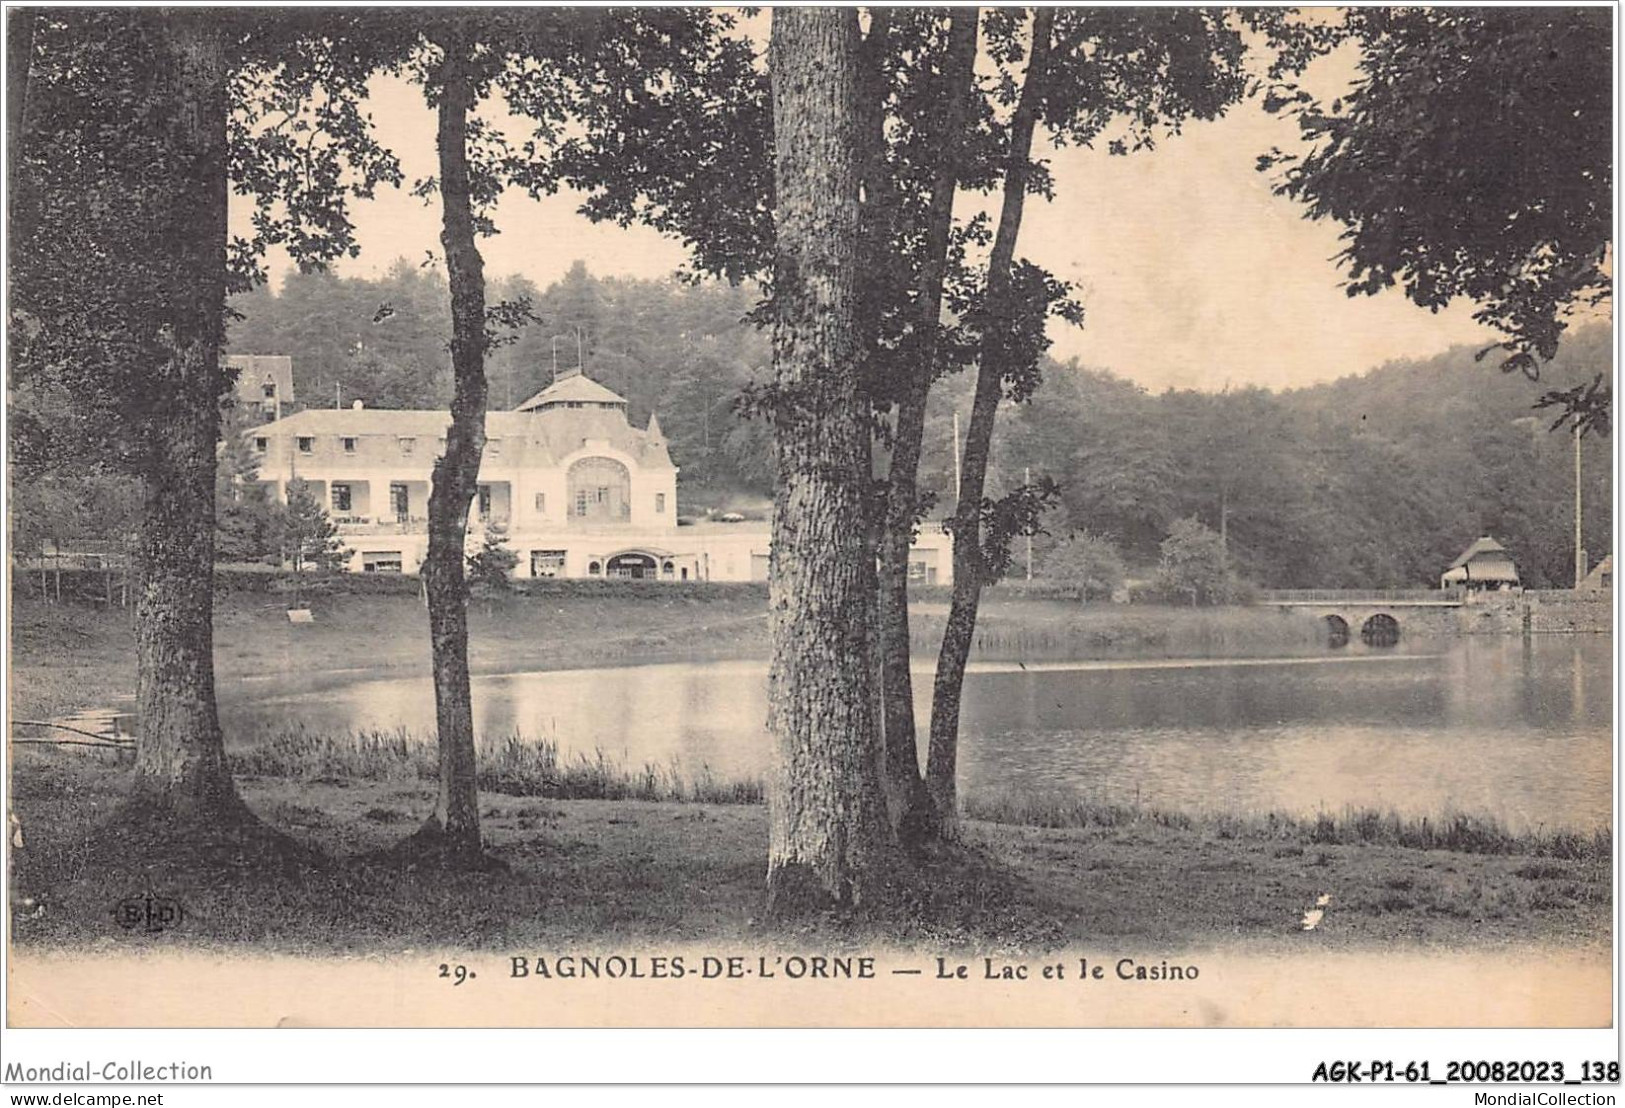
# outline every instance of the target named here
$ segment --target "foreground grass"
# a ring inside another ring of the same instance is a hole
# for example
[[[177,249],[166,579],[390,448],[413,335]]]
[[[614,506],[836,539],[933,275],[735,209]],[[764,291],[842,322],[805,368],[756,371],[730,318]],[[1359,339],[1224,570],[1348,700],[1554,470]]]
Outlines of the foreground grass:
[[[1415,848],[1377,839],[1325,841],[1318,821],[1237,823],[1133,810],[1072,814],[1054,826],[1014,825],[979,817],[1015,815],[1012,807],[969,808],[965,849],[926,862],[919,897],[883,918],[820,918],[778,928],[758,922],[767,823],[762,805],[547,798],[482,792],[482,817],[490,851],[510,867],[504,874],[446,875],[383,862],[374,855],[409,834],[432,807],[433,782],[413,777],[239,778],[242,794],[266,822],[337,860],[327,867],[274,873],[201,869],[183,856],[163,861],[125,859],[98,829],[122,801],[128,774],[95,754],[24,748],[14,758],[14,804],[26,845],[13,852],[13,937],[18,943],[69,947],[236,946],[308,954],[366,953],[442,947],[512,951],[565,943],[724,942],[852,948],[880,941],[924,948],[1037,952],[1112,941],[1192,945],[1238,942],[1267,949],[1407,944],[1492,947],[1533,941],[1596,947],[1610,937],[1611,867],[1603,836],[1571,858],[1509,835],[1499,842],[1526,847],[1510,854]],[[119,930],[109,913],[117,899],[145,891],[180,899],[189,915],[180,930],[153,936]],[[1323,894],[1333,898],[1321,927],[1301,932],[1301,914]]]
[[[477,744],[478,786],[483,790],[514,796],[559,799],[635,800],[733,804],[762,802],[765,789],[760,779],[723,780],[703,764],[691,773],[679,764],[644,763],[632,767],[600,750],[571,757],[561,755],[556,742],[511,734],[482,736]],[[437,748],[431,739],[404,729],[347,731],[335,734],[299,726],[284,729],[252,747],[228,753],[234,774],[308,781],[436,781],[439,770]]]
[[[1513,832],[1493,818],[1465,813],[1446,813],[1437,817],[1403,817],[1392,811],[1348,807],[1339,812],[1320,812],[1309,818],[1271,812],[1260,814],[1182,813],[1150,808],[1079,801],[1064,795],[1051,797],[1006,794],[989,798],[969,796],[964,807],[968,818],[992,823],[1057,828],[1116,828],[1147,824],[1210,834],[1218,840],[1262,841],[1315,847],[1368,845],[1426,851],[1438,850],[1472,854],[1519,855],[1608,864],[1612,854],[1612,835],[1606,828],[1586,833],[1565,829]]]
[[[991,796],[973,794],[965,800],[965,816],[979,822],[1058,829],[1117,828],[1139,825],[1208,832],[1221,839],[1329,845],[1371,845],[1605,862],[1611,857],[1612,835],[1603,828],[1587,834],[1565,829],[1513,832],[1489,817],[1462,813],[1406,818],[1391,812],[1351,808],[1306,818],[1271,812],[1257,814],[1172,812],[1140,805],[1117,805],[1079,800],[1067,794],[1004,793]],[[766,788],[761,778],[724,779],[703,764],[691,772],[680,764],[629,764],[600,750],[563,756],[554,741],[511,734],[481,736],[477,750],[479,789],[516,797],[726,804],[761,804]],[[258,745],[229,753],[233,773],[244,776],[327,783],[436,781],[438,772],[437,749],[430,738],[405,729],[323,732],[300,726],[284,729]]]

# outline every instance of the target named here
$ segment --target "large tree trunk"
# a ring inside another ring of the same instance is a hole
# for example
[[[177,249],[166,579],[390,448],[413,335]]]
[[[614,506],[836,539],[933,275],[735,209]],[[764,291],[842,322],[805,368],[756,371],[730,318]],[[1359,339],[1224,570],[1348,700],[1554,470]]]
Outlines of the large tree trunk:
[[[986,575],[981,546],[981,516],[993,428],[1004,384],[1004,337],[996,322],[1012,316],[1012,266],[1023,213],[1032,142],[1046,76],[1054,13],[1050,7],[1035,10],[1032,47],[1022,92],[1011,126],[1010,160],[1004,179],[1001,214],[990,259],[986,300],[989,323],[982,337],[978,358],[978,377],[964,451],[960,493],[952,525],[954,578],[953,595],[935,676],[927,772],[927,784],[941,835],[951,838],[957,834],[957,741],[963,679]]]
[[[858,257],[858,182],[855,108],[858,29],[856,9],[782,8],[774,11],[770,50],[776,139],[775,376],[774,408],[777,475],[770,584],[772,658],[768,725],[776,748],[769,786],[768,908],[780,914],[828,904],[851,905],[869,897],[892,845],[880,779],[881,766],[865,583],[872,579],[863,527],[869,456],[867,408],[859,388],[855,282]]]
[[[212,631],[215,447],[219,416],[227,235],[227,66],[220,35],[208,14],[171,15],[164,32],[170,67],[162,94],[172,98],[172,194],[165,237],[174,249],[172,314],[169,321],[170,361],[156,370],[145,428],[147,451],[142,469],[144,511],[138,546],[139,591],[136,611],[138,738],[135,789],[136,803],[187,817],[212,816],[241,809],[227,769],[215,698]]]
[[[917,521],[918,475],[928,394],[935,377],[941,306],[959,165],[959,139],[967,118],[974,87],[974,66],[979,12],[977,8],[956,9],[951,19],[948,52],[939,84],[941,108],[936,125],[939,150],[925,232],[925,256],[908,360],[912,370],[897,404],[883,523],[878,548],[878,605],[887,779],[894,824],[905,844],[912,844],[931,833],[934,809],[919,768],[910,663],[911,651],[907,582],[909,555]]]
[[[454,395],[444,454],[435,462],[428,512],[428,545],[423,570],[430,627],[438,735],[439,787],[435,809],[422,833],[451,860],[474,860],[482,856],[468,656],[467,597],[464,560],[468,511],[475,493],[485,437],[487,386],[484,370],[485,330],[485,292],[483,261],[476,244],[466,146],[467,120],[475,95],[468,62],[468,45],[457,32],[448,32],[440,43],[445,57],[440,70],[437,141],[443,216],[442,243],[445,252],[452,307]]]

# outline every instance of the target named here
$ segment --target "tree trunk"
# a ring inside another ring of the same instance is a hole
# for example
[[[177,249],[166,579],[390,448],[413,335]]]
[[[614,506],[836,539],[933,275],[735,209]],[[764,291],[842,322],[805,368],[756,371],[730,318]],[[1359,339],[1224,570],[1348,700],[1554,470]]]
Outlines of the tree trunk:
[[[220,36],[207,14],[179,14],[168,17],[163,37],[171,52],[168,94],[172,99],[172,188],[166,238],[174,247],[172,314],[168,321],[169,361],[156,369],[145,432],[147,450],[142,467],[143,514],[136,558],[140,576],[136,625],[138,715],[140,720],[134,792],[137,803],[187,817],[206,817],[241,809],[226,764],[215,698],[212,631],[215,446],[219,416],[227,235],[227,65]]]
[[[484,442],[487,387],[484,371],[485,299],[483,261],[476,244],[466,143],[467,119],[475,97],[465,42],[454,30],[443,37],[437,136],[443,216],[442,243],[446,258],[452,307],[454,393],[444,455],[435,461],[428,511],[428,540],[423,572],[429,619],[438,734],[439,784],[436,806],[424,830],[448,858],[470,860],[482,856],[468,655],[467,596],[464,561],[468,511],[475,494]]]
[[[887,485],[886,508],[878,549],[878,605],[887,779],[894,824],[906,845],[930,834],[932,806],[919,766],[910,664],[911,649],[908,607],[908,563],[917,516],[919,467],[928,394],[935,377],[941,306],[959,165],[959,137],[965,125],[974,88],[974,66],[979,10],[969,8],[954,10],[942,79],[937,131],[940,155],[935,171],[926,228],[918,312],[913,328],[909,362],[913,368],[898,404]]]
[[[27,128],[29,98],[34,48],[34,32],[38,15],[29,10],[13,9],[6,12],[7,91],[8,162],[13,188],[18,184],[16,171],[22,137]]]
[[[954,589],[935,676],[927,773],[927,784],[940,833],[949,839],[957,835],[957,741],[963,679],[986,575],[981,546],[981,516],[993,428],[1003,388],[1003,337],[994,322],[1011,316],[1012,266],[1023,213],[1031,149],[1046,72],[1054,14],[1050,7],[1035,9],[1032,48],[1020,98],[1011,126],[1010,160],[1004,179],[1001,214],[988,269],[987,306],[989,324],[980,341],[976,390],[965,446],[959,499],[953,521]]]
[[[886,8],[871,9],[870,28],[857,45],[854,102],[855,165],[859,184],[858,235],[858,272],[871,274],[888,261],[896,215],[895,194],[886,166],[884,135],[886,77],[881,68],[891,34],[892,12]],[[883,443],[877,441],[876,427],[871,422],[863,441],[865,457],[860,464],[868,479],[864,487],[862,605],[849,611],[849,618],[863,627],[868,638],[863,657],[879,659],[879,643],[877,559],[885,505],[879,495]],[[877,358],[882,307],[879,297],[855,296],[854,331],[858,362],[859,403],[867,420],[884,412],[882,370]],[[889,757],[884,750],[882,686],[880,680],[871,680],[877,748],[882,749],[882,782],[886,783]],[[895,802],[882,792],[892,813],[895,826]]]
[[[883,795],[869,627],[853,616],[866,608],[864,515],[869,450],[867,410],[859,385],[855,282],[858,256],[858,179],[855,122],[857,17],[855,9],[781,8],[774,11],[770,50],[776,136],[775,379],[773,411],[777,473],[770,582],[772,660],[768,725],[776,749],[769,785],[770,842],[767,887],[768,910],[782,914],[814,906],[855,904],[870,896],[892,844]]]

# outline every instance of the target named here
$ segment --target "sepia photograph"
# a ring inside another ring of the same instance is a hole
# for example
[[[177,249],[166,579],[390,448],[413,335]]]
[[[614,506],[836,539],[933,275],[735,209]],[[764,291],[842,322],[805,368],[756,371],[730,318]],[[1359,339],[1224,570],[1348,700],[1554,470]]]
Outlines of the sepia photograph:
[[[6,5],[6,1016],[12,1030],[174,1028],[1313,1028],[1610,1029],[1615,1042],[1613,265],[1616,7],[114,6]],[[1363,1058],[1390,1082],[1618,1083],[1618,1051]],[[199,1050],[62,1062],[64,1048],[11,1054],[7,1083],[205,1083],[229,1079]],[[1296,1063],[1261,1080],[1342,1080]]]

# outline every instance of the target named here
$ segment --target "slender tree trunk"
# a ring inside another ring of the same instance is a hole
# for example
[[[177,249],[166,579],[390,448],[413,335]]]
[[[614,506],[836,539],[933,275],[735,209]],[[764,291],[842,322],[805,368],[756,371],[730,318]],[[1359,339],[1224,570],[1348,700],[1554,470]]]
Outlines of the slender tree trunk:
[[[487,387],[484,371],[485,299],[483,261],[476,244],[466,146],[467,120],[475,95],[464,39],[454,30],[443,37],[437,136],[443,216],[442,242],[447,262],[453,321],[451,348],[455,392],[444,454],[435,463],[428,509],[428,545],[423,571],[430,627],[438,735],[439,787],[435,809],[425,830],[437,834],[448,858],[474,859],[482,855],[468,658],[467,593],[464,562],[468,511],[475,493],[483,448]]]
[[[776,489],[770,584],[772,658],[768,725],[776,748],[769,786],[770,839],[767,896],[769,910],[781,914],[817,905],[852,905],[870,896],[892,845],[882,788],[870,629],[853,615],[866,609],[864,520],[869,449],[867,407],[859,387],[855,284],[858,258],[858,178],[855,109],[858,32],[856,9],[781,8],[774,11],[770,51],[774,104],[777,207],[774,285],[777,315],[774,333]]]
[[[17,185],[16,173],[21,140],[29,121],[28,108],[31,85],[35,25],[39,15],[26,9],[10,9],[5,14],[6,22],[7,90],[8,164],[11,174],[11,188]]]
[[[974,66],[979,10],[955,9],[950,26],[948,53],[939,85],[941,108],[936,128],[939,150],[927,220],[917,319],[913,323],[909,362],[913,368],[898,403],[878,557],[878,604],[887,778],[894,825],[907,845],[931,833],[933,807],[919,768],[911,670],[911,649],[908,607],[908,563],[917,517],[919,467],[928,394],[935,377],[941,306],[959,165],[959,137],[965,125],[974,88]]]
[[[152,413],[146,420],[147,451],[142,469],[143,515],[136,554],[140,581],[136,615],[138,738],[134,792],[137,802],[187,817],[206,817],[241,810],[227,767],[215,698],[212,631],[215,447],[219,416],[227,235],[227,66],[220,34],[206,13],[171,15],[164,32],[172,68],[162,92],[172,98],[173,189],[166,237],[175,250],[173,313],[169,321],[170,360],[154,372]]]
[[[1010,162],[1006,170],[1000,219],[988,267],[987,307],[990,324],[981,339],[977,382],[963,460],[960,494],[953,521],[954,588],[935,677],[927,773],[927,782],[940,832],[949,839],[957,834],[957,741],[963,679],[987,572],[981,548],[981,516],[993,428],[1003,388],[1004,366],[1003,336],[995,322],[1012,315],[1012,266],[1023,213],[1031,149],[1047,67],[1054,14],[1052,8],[1036,8],[1031,52],[1020,98],[1011,126]]]
[[[884,134],[886,80],[881,68],[887,53],[893,17],[890,8],[871,9],[870,28],[857,47],[854,107],[855,162],[861,200],[858,211],[858,272],[867,276],[886,263],[896,216],[895,193],[886,166]],[[860,464],[868,479],[864,487],[862,607],[852,609],[849,618],[863,626],[868,637],[864,658],[879,658],[878,590],[877,557],[884,510],[879,481],[885,445],[878,437],[877,421],[885,411],[883,371],[878,356],[882,297],[856,295],[854,324],[860,403],[869,422],[863,444],[866,456]],[[882,750],[882,782],[886,782],[881,681],[871,681],[876,748]]]

